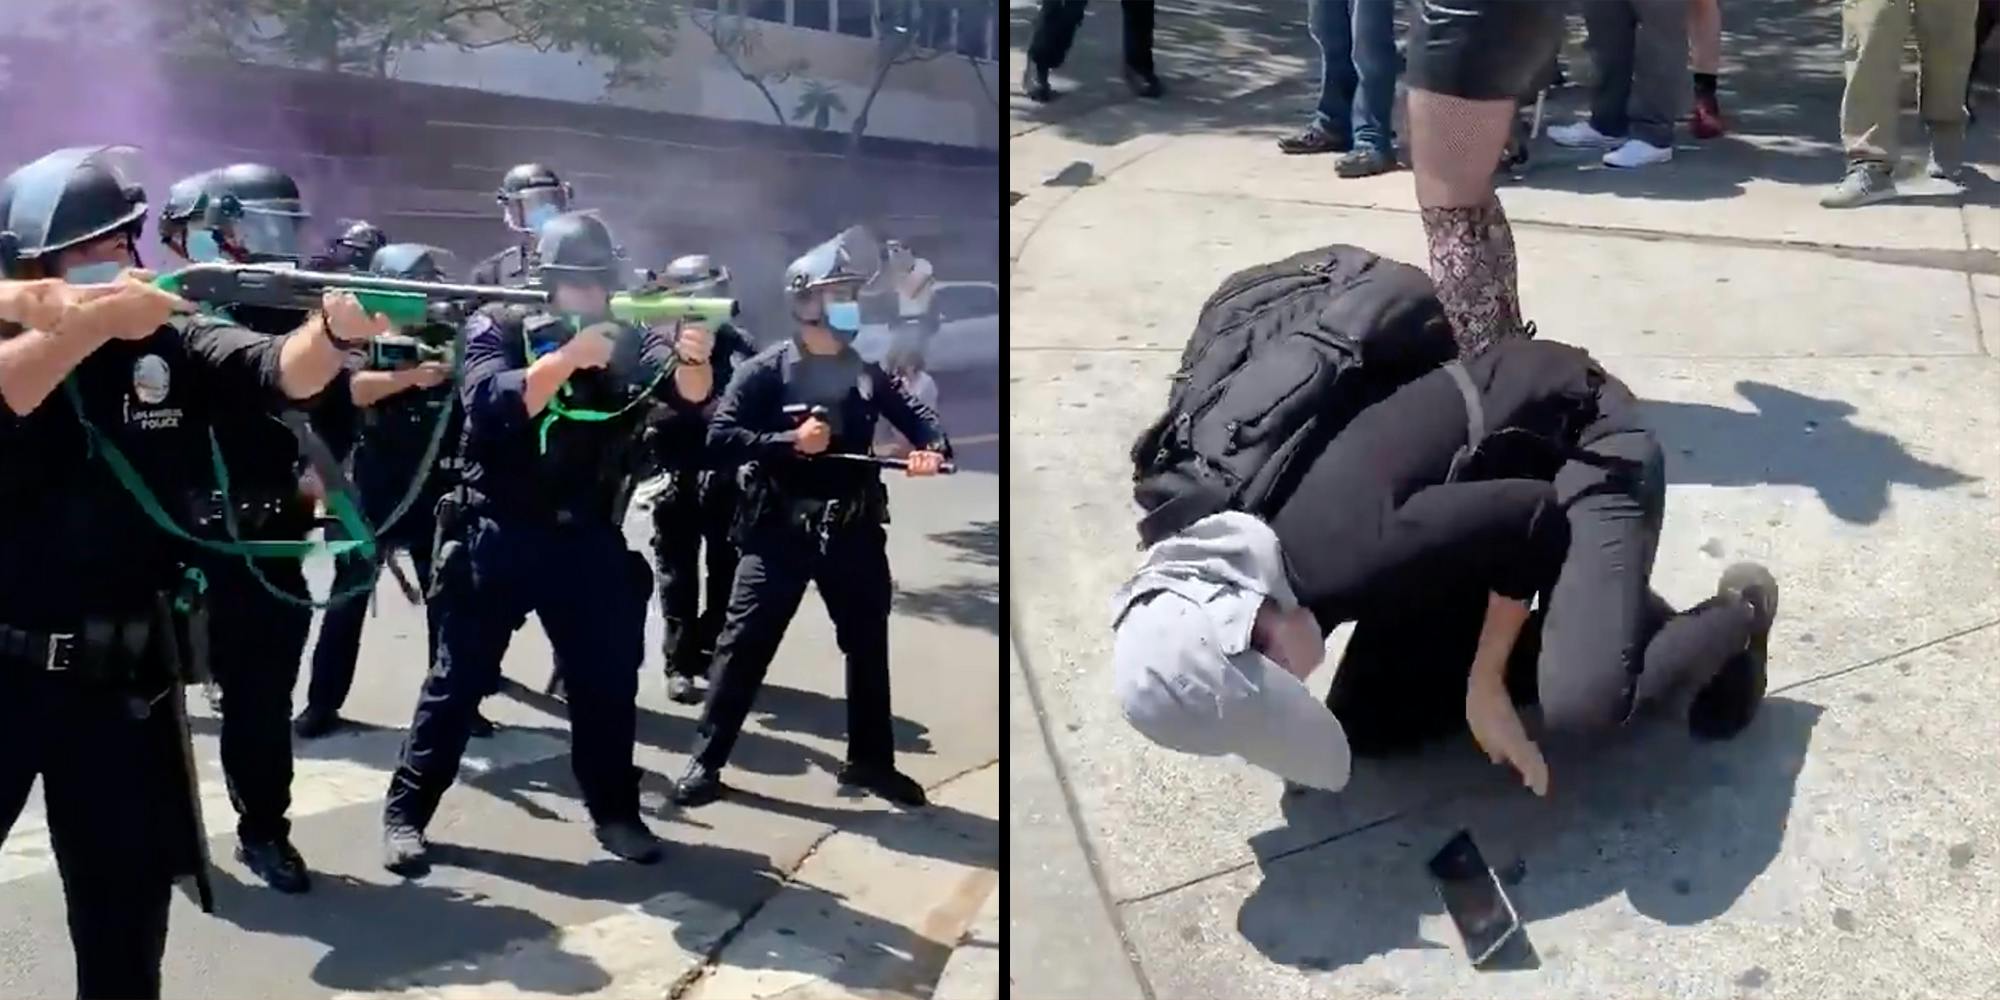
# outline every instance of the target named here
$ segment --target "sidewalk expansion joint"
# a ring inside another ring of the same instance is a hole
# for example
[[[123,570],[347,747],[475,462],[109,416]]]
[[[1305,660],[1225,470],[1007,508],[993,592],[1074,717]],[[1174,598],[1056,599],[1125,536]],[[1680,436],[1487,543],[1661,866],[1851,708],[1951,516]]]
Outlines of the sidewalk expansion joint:
[[[1117,901],[1114,909],[1156,899],[1255,866],[1267,866],[1283,859],[1315,850],[1449,802],[1468,792],[1454,788],[1360,824],[1275,853],[1267,857],[1255,857],[1188,878],[1174,884]],[[1798,690],[1817,683],[1897,661],[1921,651],[2000,626],[1999,617],[1904,647],[1886,654],[1769,689],[1765,697]]]
[[[1653,242],[1674,242],[1730,248],[1808,252],[1865,262],[1976,274],[2000,275],[2000,250],[1980,248],[1890,248],[1853,246],[1809,241],[1676,232],[1617,226],[1603,226],[1510,217],[1509,223],[1517,229],[1532,229]],[[1282,197],[1227,191],[1209,191],[1147,186],[1141,190],[1169,195],[1302,205],[1351,211],[1418,216],[1418,209],[1391,206],[1359,205],[1314,198]]]
[[[1155,992],[1125,925],[1121,912],[1109,889],[1098,854],[1083,825],[1081,804],[1077,800],[1065,760],[1058,751],[1048,721],[1048,710],[1025,644],[1019,633],[1019,614],[1009,613],[1009,640],[1021,674],[1024,688],[1032,706],[1044,751],[1055,774],[1072,830],[1076,836],[1099,898],[1144,1000],[1155,1000]]]
[[[831,823],[805,850],[794,865],[782,872],[775,888],[762,899],[740,913],[734,923],[709,946],[700,963],[677,978],[667,993],[666,1000],[679,1000],[715,968],[723,952],[768,904],[793,885],[795,877],[831,838],[837,834],[850,831],[849,827]],[[998,756],[984,762],[965,767],[926,787],[926,795],[933,798],[947,786],[999,764]],[[867,822],[882,814],[865,814],[860,817],[860,822]]]

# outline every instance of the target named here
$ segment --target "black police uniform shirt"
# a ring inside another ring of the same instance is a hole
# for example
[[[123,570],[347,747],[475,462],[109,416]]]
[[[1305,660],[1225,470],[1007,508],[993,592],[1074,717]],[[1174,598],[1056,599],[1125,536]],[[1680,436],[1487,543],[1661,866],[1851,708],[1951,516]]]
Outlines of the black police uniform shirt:
[[[674,471],[729,467],[716,460],[714,454],[706,445],[708,429],[725,388],[740,368],[756,353],[749,338],[735,324],[724,324],[714,332],[714,341],[710,357],[714,390],[709,400],[697,408],[658,406],[651,418],[650,437],[655,465],[663,471]]]
[[[500,516],[555,517],[609,516],[608,499],[635,465],[650,407],[646,401],[624,409],[635,392],[650,385],[652,401],[685,409],[700,405],[681,400],[673,382],[678,359],[669,340],[654,331],[627,329],[607,369],[580,371],[570,376],[571,395],[556,397],[569,407],[624,411],[609,421],[550,418],[551,408],[529,417],[525,403],[526,372],[530,365],[529,332],[539,324],[566,322],[548,314],[496,308],[476,313],[466,328],[466,359],[461,390],[466,432],[461,477],[490,511]],[[549,421],[545,450],[542,441],[543,421]]]
[[[280,420],[280,410],[239,413],[217,424],[216,435],[229,468],[232,497],[240,501],[296,500],[303,527],[304,500],[299,498],[299,479],[307,468],[297,436]],[[359,411],[352,403],[347,371],[343,369],[325,391],[310,401],[293,405],[306,411],[313,429],[336,456],[345,456],[353,449],[359,430]],[[299,328],[310,314],[302,310],[255,307],[232,307],[225,315],[245,329],[279,338]]]
[[[70,631],[88,614],[142,614],[155,594],[178,585],[181,565],[195,554],[191,546],[166,534],[149,519],[94,450],[64,388],[59,387],[25,417],[0,403],[0,622],[27,630]],[[214,488],[207,428],[244,412],[268,412],[286,404],[279,380],[279,340],[213,318],[181,318],[142,341],[112,340],[88,357],[71,374],[90,422],[117,446],[178,525],[188,528],[190,497]]]
[[[744,365],[726,387],[710,423],[709,446],[718,460],[732,465],[755,461],[780,491],[791,496],[821,499],[850,498],[880,479],[877,466],[855,462],[817,462],[795,451],[796,427],[802,420],[786,414],[786,406],[826,407],[831,431],[828,453],[863,455],[871,453],[878,418],[885,418],[917,447],[950,455],[950,444],[936,412],[912,394],[903,382],[846,347],[834,355],[818,355],[805,351],[794,338],[765,349]]]
[[[421,470],[425,480],[416,503],[429,507],[455,480],[463,432],[463,419],[454,387],[448,381],[436,387],[407,389],[384,399],[363,411],[359,441],[354,452],[352,479],[361,496],[361,507],[371,522],[379,524],[405,496]],[[435,434],[438,442],[429,470],[420,469]]]
[[[1575,448],[1609,433],[1641,427],[1629,393],[1578,348],[1546,341],[1506,341],[1464,363],[1484,412],[1486,436],[1452,483],[1446,485],[1453,461],[1471,437],[1466,404],[1458,384],[1444,368],[1423,376],[1358,415],[1308,464],[1297,485],[1268,517],[1278,536],[1298,598],[1327,626],[1356,618],[1368,607],[1420,599],[1451,578],[1477,574],[1501,595],[1525,601],[1551,583],[1567,550],[1567,532],[1551,480]]]

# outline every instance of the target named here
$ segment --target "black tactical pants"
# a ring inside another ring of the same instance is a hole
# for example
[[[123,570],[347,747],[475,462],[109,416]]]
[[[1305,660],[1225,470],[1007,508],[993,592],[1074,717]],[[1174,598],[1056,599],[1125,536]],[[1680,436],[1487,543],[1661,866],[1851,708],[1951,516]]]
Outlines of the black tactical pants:
[[[290,787],[293,775],[291,699],[311,625],[311,608],[277,598],[256,581],[241,559],[217,559],[207,569],[210,585],[211,668],[223,695],[220,750],[228,791],[239,815],[238,838],[248,842],[271,842],[289,837]],[[255,564],[265,578],[281,590],[302,598],[308,593],[297,559],[258,559]]]
[[[693,677],[706,675],[728,605],[738,562],[738,550],[729,536],[740,493],[732,471],[673,472],[669,486],[653,507],[653,544],[661,610],[665,623],[664,653],[667,673]]]
[[[801,532],[774,530],[752,533],[746,540],[711,671],[711,684],[699,724],[693,755],[702,764],[719,772],[727,761],[767,671],[810,583],[815,583],[835,628],[836,640],[846,662],[848,742],[847,761],[855,765],[887,767],[894,763],[888,653],[888,626],[893,590],[883,528],[878,524],[860,524],[835,532],[821,549],[818,539]]]
[[[42,778],[49,838],[64,890],[80,998],[159,998],[174,862],[168,851],[184,838],[189,780],[178,769],[182,753],[171,713],[159,710],[135,720],[128,697],[83,679],[74,672],[52,674],[24,663],[0,660],[0,840],[4,840],[25,807],[36,777]]]

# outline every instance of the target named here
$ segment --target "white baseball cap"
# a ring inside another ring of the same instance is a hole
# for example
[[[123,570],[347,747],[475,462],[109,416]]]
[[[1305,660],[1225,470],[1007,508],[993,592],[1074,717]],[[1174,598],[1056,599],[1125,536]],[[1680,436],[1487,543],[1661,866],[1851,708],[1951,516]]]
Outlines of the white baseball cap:
[[[1153,547],[1135,578],[1120,592],[1114,607],[1114,681],[1124,718],[1151,741],[1172,750],[1206,756],[1233,754],[1296,783],[1335,791],[1345,786],[1351,771],[1351,755],[1341,724],[1302,681],[1251,646],[1251,630],[1266,599],[1288,608],[1296,606],[1273,531],[1259,519],[1238,512],[1211,516]]]

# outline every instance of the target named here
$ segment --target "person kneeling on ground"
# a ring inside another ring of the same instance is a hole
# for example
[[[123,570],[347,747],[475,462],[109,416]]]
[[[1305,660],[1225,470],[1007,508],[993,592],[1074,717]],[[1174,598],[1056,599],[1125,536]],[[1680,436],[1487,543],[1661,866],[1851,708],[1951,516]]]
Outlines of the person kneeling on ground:
[[[1349,777],[1350,729],[1363,736],[1352,747],[1369,753],[1401,734],[1369,731],[1368,712],[1393,720],[1420,670],[1375,621],[1420,622],[1441,593],[1476,588],[1487,604],[1470,660],[1422,665],[1458,677],[1464,685],[1430,685],[1459,706],[1477,742],[1497,762],[1507,762],[1538,795],[1548,790],[1547,765],[1528,736],[1507,688],[1507,665],[1530,618],[1530,599],[1545,593],[1534,677],[1547,733],[1592,734],[1626,723],[1638,709],[1694,692],[1686,723],[1697,738],[1727,738],[1748,725],[1764,692],[1767,639],[1776,608],[1777,585],[1762,568],[1743,564],[1725,572],[1717,597],[1673,615],[1647,586],[1664,504],[1663,462],[1631,392],[1579,349],[1543,341],[1506,341],[1467,362],[1431,371],[1364,411],[1307,462],[1297,486],[1261,511],[1216,513],[1151,547],[1140,570],[1114,599],[1114,670],[1122,712],[1135,729],[1165,747],[1202,755],[1236,754],[1297,783],[1338,790]],[[1362,623],[1335,679],[1336,712],[1311,703],[1303,681],[1322,659],[1325,633],[1348,620]]]

